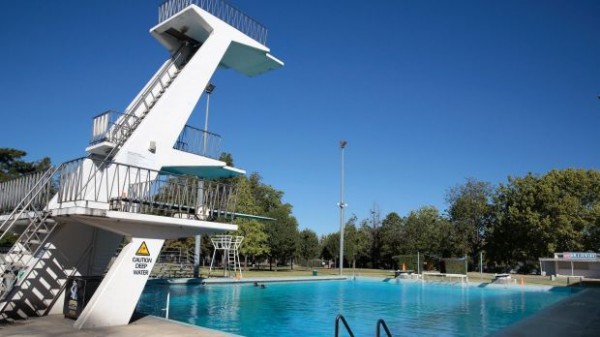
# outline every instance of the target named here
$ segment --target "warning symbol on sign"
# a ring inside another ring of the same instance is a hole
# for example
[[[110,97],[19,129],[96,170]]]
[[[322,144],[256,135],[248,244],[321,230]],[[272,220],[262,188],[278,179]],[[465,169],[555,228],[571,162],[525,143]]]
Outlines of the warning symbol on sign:
[[[137,256],[150,256],[150,253],[146,244],[144,240],[138,249],[135,254]]]

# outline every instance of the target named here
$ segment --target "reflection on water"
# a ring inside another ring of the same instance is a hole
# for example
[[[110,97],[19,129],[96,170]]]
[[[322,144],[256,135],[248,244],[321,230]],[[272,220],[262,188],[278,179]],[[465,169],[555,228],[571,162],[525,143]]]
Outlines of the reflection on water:
[[[392,331],[404,335],[433,336],[482,336],[507,326],[569,295],[571,290],[557,291],[526,291],[519,287],[511,289],[498,289],[415,282],[385,282],[360,279],[356,281],[340,281],[281,283],[270,283],[263,289],[252,284],[147,286],[138,305],[138,311],[163,317],[167,291],[171,291],[170,319],[246,336],[333,336],[335,316],[342,312],[356,335],[373,335],[377,319],[383,318]]]

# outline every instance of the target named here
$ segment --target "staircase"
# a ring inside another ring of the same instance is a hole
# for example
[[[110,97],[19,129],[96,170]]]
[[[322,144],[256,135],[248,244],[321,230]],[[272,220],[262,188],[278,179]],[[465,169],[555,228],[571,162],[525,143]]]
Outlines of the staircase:
[[[20,222],[28,224],[25,229],[0,263],[0,313],[5,314],[4,310],[7,304],[5,300],[12,291],[19,288],[34,270],[36,265],[35,260],[41,258],[43,254],[42,250],[48,238],[57,226],[57,222],[51,217],[51,213],[46,209],[39,209],[39,200],[44,199],[46,205],[53,193],[55,174],[60,171],[60,166],[48,170],[41,175],[37,181],[0,226],[0,239],[13,230],[16,224]]]
[[[92,146],[88,147],[87,151],[93,154],[101,155],[107,159],[111,159],[128,139],[177,77],[187,63],[199,48],[199,45],[184,43],[179,49],[161,68],[126,110],[126,111],[117,118],[115,122],[110,121],[110,114],[115,112],[108,111],[94,118],[93,125]],[[96,146],[94,145],[102,142],[102,146]]]

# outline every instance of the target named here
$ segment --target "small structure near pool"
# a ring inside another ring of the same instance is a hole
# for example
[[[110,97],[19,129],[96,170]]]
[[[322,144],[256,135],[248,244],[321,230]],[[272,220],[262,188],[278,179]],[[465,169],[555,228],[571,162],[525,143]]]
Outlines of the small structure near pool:
[[[569,276],[576,276],[588,278],[600,278],[600,259],[597,253],[593,252],[564,252],[562,253],[555,253],[553,258],[540,258],[540,271],[542,275]]]

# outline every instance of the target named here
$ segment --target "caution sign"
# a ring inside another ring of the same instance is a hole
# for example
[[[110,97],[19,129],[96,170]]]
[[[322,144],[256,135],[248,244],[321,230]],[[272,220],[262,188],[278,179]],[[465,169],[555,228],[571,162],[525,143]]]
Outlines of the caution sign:
[[[132,259],[133,267],[133,275],[141,275],[146,276],[150,274],[150,267],[152,264],[152,258],[149,257],[150,253],[145,241],[143,241]]]
[[[146,244],[144,240],[138,249],[135,254],[137,256],[150,256],[150,253]]]

